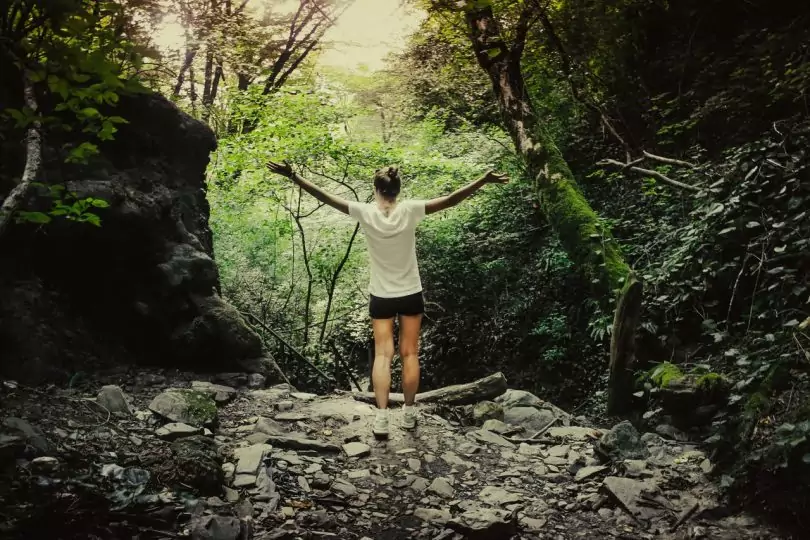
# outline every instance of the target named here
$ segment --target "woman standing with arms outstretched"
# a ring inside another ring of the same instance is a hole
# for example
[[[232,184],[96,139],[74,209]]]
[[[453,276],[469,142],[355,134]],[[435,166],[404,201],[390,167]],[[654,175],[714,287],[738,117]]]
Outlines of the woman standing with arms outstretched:
[[[372,379],[378,409],[372,431],[377,438],[386,438],[389,432],[388,402],[391,383],[391,364],[394,354],[394,319],[398,317],[400,330],[399,345],[403,369],[402,378],[404,402],[401,426],[405,429],[414,429],[417,421],[414,404],[419,382],[418,345],[424,304],[415,246],[415,228],[425,216],[454,206],[488,183],[508,183],[508,176],[489,171],[480,178],[449,195],[429,200],[398,200],[401,184],[397,168],[387,167],[376,171],[373,179],[375,200],[371,203],[348,201],[328,193],[296,174],[288,164],[269,162],[267,167],[273,172],[287,177],[320,201],[350,216],[359,222],[367,241],[370,260],[369,313],[372,320],[375,350]]]

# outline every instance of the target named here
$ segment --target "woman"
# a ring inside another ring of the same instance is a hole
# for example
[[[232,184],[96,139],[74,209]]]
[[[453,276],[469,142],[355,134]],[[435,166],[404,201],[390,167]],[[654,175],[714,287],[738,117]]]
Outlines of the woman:
[[[289,164],[269,162],[267,167],[273,172],[287,177],[320,201],[352,217],[359,222],[366,237],[370,259],[369,311],[372,321],[375,346],[375,357],[372,372],[372,379],[378,411],[372,429],[375,437],[386,438],[389,431],[388,402],[391,383],[391,363],[394,353],[393,335],[395,318],[399,317],[400,336],[399,343],[403,370],[402,379],[404,398],[402,428],[410,430],[416,427],[416,415],[413,407],[419,381],[418,343],[424,306],[415,247],[415,228],[425,216],[454,206],[488,183],[508,183],[508,176],[490,171],[477,180],[449,195],[429,200],[397,201],[401,185],[397,168],[387,167],[376,171],[374,177],[375,202],[369,204],[345,200],[325,192],[293,171]]]

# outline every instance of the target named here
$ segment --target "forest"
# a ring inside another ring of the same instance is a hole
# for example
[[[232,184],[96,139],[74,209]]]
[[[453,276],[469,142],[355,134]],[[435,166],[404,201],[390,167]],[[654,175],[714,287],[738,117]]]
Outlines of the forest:
[[[491,169],[509,175],[509,184],[488,186],[456,207],[426,218],[416,231],[416,245],[426,308],[420,342],[421,392],[503,374],[511,388],[527,391],[597,428],[624,421],[669,440],[694,444],[713,464],[707,475],[729,509],[748,512],[793,539],[806,529],[810,449],[810,6],[789,0],[459,0],[4,0],[0,12],[0,353],[6,392],[14,393],[28,376],[33,393],[82,388],[82,380],[117,365],[233,373],[220,356],[261,357],[272,372],[302,393],[346,395],[369,391],[374,345],[368,311],[369,260],[362,227],[267,168],[267,161],[287,161],[298,174],[347,201],[373,202],[375,169],[392,165],[403,175],[402,198],[424,200],[447,195]],[[462,427],[473,424],[471,408],[437,412]],[[554,531],[524,538],[570,538]],[[394,389],[399,388],[399,358],[394,357]],[[0,410],[14,400],[0,394]],[[12,496],[0,489],[4,508]]]

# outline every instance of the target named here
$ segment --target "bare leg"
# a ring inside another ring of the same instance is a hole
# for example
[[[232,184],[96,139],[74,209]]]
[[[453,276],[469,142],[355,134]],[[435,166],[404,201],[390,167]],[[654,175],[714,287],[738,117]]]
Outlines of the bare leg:
[[[400,315],[400,339],[399,343],[400,351],[400,355],[403,365],[402,381],[405,404],[409,406],[414,404],[415,396],[418,390],[420,375],[420,370],[418,357],[419,337],[421,328],[422,315]]]
[[[393,319],[372,319],[373,331],[375,343],[375,355],[372,375],[373,387],[378,409],[387,409],[391,382],[391,364],[394,354],[393,331]]]

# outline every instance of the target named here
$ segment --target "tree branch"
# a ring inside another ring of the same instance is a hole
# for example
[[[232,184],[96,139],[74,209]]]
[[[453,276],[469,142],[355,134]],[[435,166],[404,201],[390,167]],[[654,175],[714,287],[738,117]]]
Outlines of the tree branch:
[[[611,159],[603,159],[597,163],[597,165],[606,166],[613,166],[618,167],[624,170],[629,170],[643,175],[652,177],[672,186],[692,192],[699,192],[700,188],[674,180],[659,172],[634,166],[630,164]]]
[[[694,164],[689,162],[671,158],[656,155],[651,153],[647,151],[643,151],[643,155],[648,158],[657,161],[669,164],[676,165],[693,169],[698,167]]]

